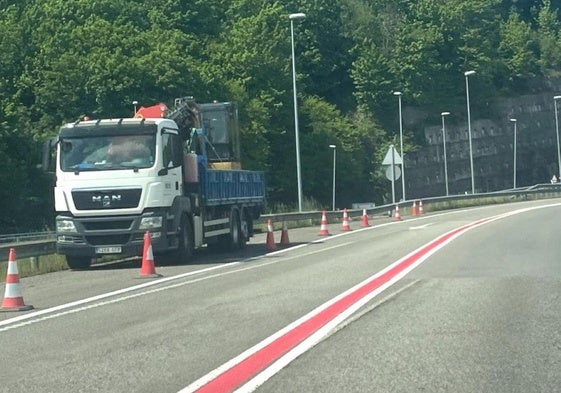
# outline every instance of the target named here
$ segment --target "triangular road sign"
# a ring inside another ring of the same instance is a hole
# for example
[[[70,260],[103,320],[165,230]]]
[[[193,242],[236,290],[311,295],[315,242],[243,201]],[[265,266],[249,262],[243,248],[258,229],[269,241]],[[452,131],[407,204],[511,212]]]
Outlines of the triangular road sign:
[[[382,163],[382,165],[392,165],[392,163],[395,165],[399,165],[403,164],[402,158],[401,157],[393,145],[391,145],[388,150]],[[393,156],[393,161],[392,158],[392,154]]]

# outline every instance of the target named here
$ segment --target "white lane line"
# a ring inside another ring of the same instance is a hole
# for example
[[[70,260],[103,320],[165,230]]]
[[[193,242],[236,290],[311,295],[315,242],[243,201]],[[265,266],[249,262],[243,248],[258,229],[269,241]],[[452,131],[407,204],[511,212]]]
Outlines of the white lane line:
[[[336,315],[332,319],[294,347],[281,356],[268,366],[260,371],[252,378],[244,383],[235,390],[235,393],[247,393],[255,391],[256,389],[301,355],[311,349],[326,337],[335,328],[373,299],[406,276],[411,271],[421,264],[437,251],[447,245],[458,237],[474,227],[490,222],[490,220],[479,223],[464,226],[462,231],[455,229],[421,247],[404,257],[393,263],[386,268],[354,287],[321,306],[315,310],[325,309],[350,294],[358,290],[365,285],[383,276],[409,259],[423,249],[434,243],[439,243],[423,254],[410,265],[399,272],[379,286],[374,289],[368,294],[359,299],[343,311]],[[185,393],[198,390],[198,388],[191,390],[188,387],[180,392]],[[312,311],[307,317],[309,319],[314,315]],[[440,243],[439,240],[447,237],[449,238]]]
[[[409,230],[415,230],[424,229],[433,224],[434,223],[428,223],[423,225],[417,226],[415,226],[409,227]]]
[[[182,274],[174,276],[166,277],[134,286],[121,289],[72,302],[22,315],[12,318],[0,321],[0,327],[34,318],[47,314],[67,309],[102,300],[114,296],[120,295],[139,290],[171,281],[187,277],[236,265],[243,263],[238,261],[229,263]]]
[[[242,266],[244,262],[238,261],[169,277],[164,278],[134,286],[65,304],[2,321],[0,321],[0,332],[9,330],[83,311],[128,300],[142,296],[176,288],[224,276],[258,268],[332,250],[333,249],[346,246],[353,242],[347,242],[333,246],[311,251],[302,255],[288,257],[281,259],[267,261],[259,264],[243,267],[239,269],[219,273],[193,279],[174,284],[148,290],[126,296],[122,296],[111,300],[101,301],[113,296],[121,295],[140,290],[171,281],[232,266]]]
[[[226,392],[240,382],[241,374],[247,375],[251,373],[256,373],[237,387],[236,393],[252,392],[296,358],[310,349],[327,336],[334,329],[355,313],[390,286],[397,282],[439,250],[470,230],[507,217],[532,210],[561,205],[561,202],[556,204],[525,208],[481,219],[452,230],[410,253],[364,281],[316,308],[309,313],[280,330],[192,383],[179,392],[183,393],[201,391]],[[279,352],[278,348],[273,348],[281,341],[291,341],[285,338],[295,331],[309,328],[303,326],[348,297],[353,297],[366,286],[371,286],[373,282],[390,273],[394,275],[371,289],[368,293],[357,299],[344,310],[334,313],[331,320],[326,321],[324,325],[318,324],[317,329],[308,336],[274,360],[267,358],[267,349],[271,352]],[[271,364],[266,364],[266,360],[272,360]],[[401,271],[393,272],[396,268]]]
[[[70,308],[86,305],[90,303],[98,302],[111,297],[125,294],[158,285],[175,280],[243,264],[245,261],[236,261],[228,263],[177,275],[163,278],[137,285],[79,300],[46,309],[36,311],[0,321],[0,332],[14,328],[29,325],[29,324],[93,308],[94,306],[81,307],[75,311],[70,312]],[[381,228],[390,225],[402,223],[403,221],[393,221],[391,222],[324,237],[310,243],[307,243],[265,254],[264,256],[273,256],[314,244],[320,243],[356,232]],[[174,288],[178,286],[194,283],[208,279],[222,276],[227,273],[209,276],[179,284],[162,288],[161,290]],[[281,260],[268,262],[239,270],[233,271],[232,273],[275,263],[290,260],[297,257],[288,257]],[[561,205],[561,203],[531,207],[512,212],[508,215],[531,210]],[[304,255],[304,256],[351,244],[351,241],[340,245],[320,250],[315,250],[310,253]],[[114,303],[120,300],[116,299],[112,301],[100,302],[99,305],[105,305]],[[463,212],[463,210],[446,213],[441,213],[436,215],[454,214]],[[263,259],[263,257],[256,257],[246,260],[245,262],[255,260]],[[20,322],[31,320],[37,318],[35,322],[17,324]],[[142,294],[125,297],[123,300],[141,296]],[[55,316],[38,318],[56,312]],[[150,293],[158,292],[159,290],[145,292]],[[417,219],[423,219],[428,217],[420,217]],[[56,313],[63,310],[65,312]]]

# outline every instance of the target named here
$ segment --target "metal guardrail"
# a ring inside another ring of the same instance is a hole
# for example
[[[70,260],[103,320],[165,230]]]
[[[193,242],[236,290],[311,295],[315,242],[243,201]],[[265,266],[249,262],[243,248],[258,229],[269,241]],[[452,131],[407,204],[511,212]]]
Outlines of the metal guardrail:
[[[530,187],[486,193],[472,194],[465,194],[417,199],[399,202],[400,208],[411,208],[413,203],[422,199],[424,206],[444,205],[438,209],[444,210],[446,204],[451,205],[455,202],[473,201],[496,198],[506,198],[514,200],[542,199],[550,197],[561,197],[561,183],[554,184],[538,184]],[[17,234],[0,235],[0,261],[7,261],[10,247],[17,248],[18,258],[37,257],[56,253],[55,232],[37,232]],[[322,212],[316,211],[299,213],[263,214],[254,224],[266,224],[269,219],[275,222],[300,221],[320,221]],[[361,217],[364,210],[370,215],[386,215],[392,212],[395,207],[393,203],[366,209],[346,209],[350,218]],[[328,222],[338,222],[341,218],[341,211],[325,211]]]
[[[22,233],[14,234],[0,235],[0,245],[5,244],[16,244],[24,242],[50,240],[54,239],[54,232],[50,232],[46,231],[46,232]]]
[[[418,203],[421,199],[425,206],[438,204],[440,209],[445,209],[446,204],[450,205],[454,202],[462,202],[496,198],[507,198],[515,200],[535,199],[561,196],[561,183],[552,184],[546,183],[528,187],[499,191],[486,193],[468,194],[459,194],[455,195],[413,199],[399,202],[399,208],[411,208],[414,202]],[[311,220],[310,219],[319,221],[321,212],[315,211],[314,212],[274,214],[264,214],[256,223],[265,224],[269,218],[276,222],[281,221]],[[370,215],[385,215],[393,211],[396,205],[392,203],[365,209],[347,209],[348,215],[352,218],[361,216],[364,210]],[[341,211],[326,211],[326,218],[331,222],[341,220]]]
[[[56,253],[56,248],[54,234],[53,234],[50,239],[46,240],[29,241],[21,242],[0,244],[0,262],[7,261],[8,259],[10,247],[17,249],[17,257],[20,258],[37,257],[45,255],[50,255]]]

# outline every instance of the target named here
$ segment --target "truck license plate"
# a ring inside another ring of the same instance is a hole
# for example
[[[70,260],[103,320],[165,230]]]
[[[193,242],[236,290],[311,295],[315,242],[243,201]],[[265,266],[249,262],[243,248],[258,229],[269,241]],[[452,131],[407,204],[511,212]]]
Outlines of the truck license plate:
[[[110,254],[121,253],[122,249],[120,246],[115,246],[111,247],[96,247],[96,253],[99,254]]]

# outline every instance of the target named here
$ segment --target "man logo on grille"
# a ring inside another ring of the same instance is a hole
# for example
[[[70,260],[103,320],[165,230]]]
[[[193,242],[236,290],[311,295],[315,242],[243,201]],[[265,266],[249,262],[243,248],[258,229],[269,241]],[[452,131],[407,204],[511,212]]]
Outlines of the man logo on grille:
[[[121,201],[121,196],[122,195],[119,194],[115,195],[96,195],[92,196],[92,202],[95,203],[101,203],[103,207],[110,207],[113,202],[116,202]]]

